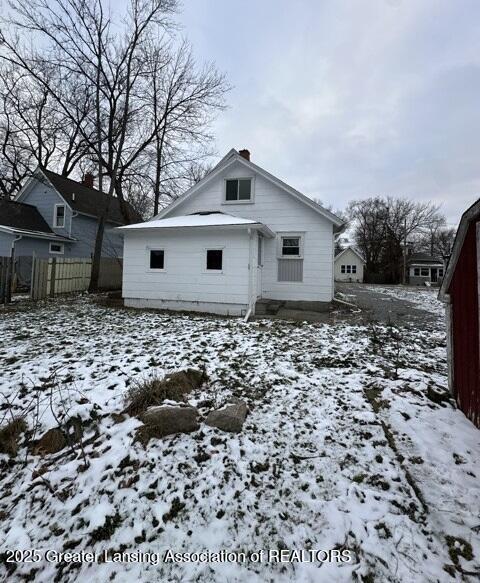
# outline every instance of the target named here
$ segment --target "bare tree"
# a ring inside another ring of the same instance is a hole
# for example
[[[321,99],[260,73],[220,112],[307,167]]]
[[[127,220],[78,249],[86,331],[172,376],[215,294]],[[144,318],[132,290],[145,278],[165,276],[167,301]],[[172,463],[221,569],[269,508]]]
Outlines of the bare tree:
[[[370,274],[386,273],[389,280],[396,282],[401,278],[405,283],[406,277],[407,247],[409,242],[421,236],[444,223],[444,219],[439,212],[439,208],[435,204],[412,201],[406,198],[382,197],[372,197],[364,200],[354,201],[349,205],[349,211],[355,226],[355,239],[366,260],[366,271]]]
[[[77,129],[73,143],[84,145],[91,160],[96,160],[99,190],[109,195],[99,200],[101,206],[92,265],[91,290],[97,287],[105,224],[113,194],[117,195],[126,223],[131,220],[125,194],[140,201],[143,189],[138,176],[149,176],[153,185],[154,208],[158,209],[163,174],[175,175],[173,168],[181,168],[188,162],[198,159],[198,153],[192,154],[199,144],[203,145],[210,137],[206,129],[213,109],[223,107],[223,96],[227,88],[223,77],[211,66],[197,70],[188,45],[184,42],[176,49],[171,37],[173,15],[177,7],[177,0],[131,0],[120,22],[105,11],[101,0],[10,0],[11,11],[0,32],[3,50],[0,57],[34,80],[44,91],[45,96]],[[57,84],[52,84],[49,73],[53,70],[63,79],[78,81],[88,94],[89,110],[80,108],[69,99]],[[36,50],[24,40],[33,34],[40,41]]]

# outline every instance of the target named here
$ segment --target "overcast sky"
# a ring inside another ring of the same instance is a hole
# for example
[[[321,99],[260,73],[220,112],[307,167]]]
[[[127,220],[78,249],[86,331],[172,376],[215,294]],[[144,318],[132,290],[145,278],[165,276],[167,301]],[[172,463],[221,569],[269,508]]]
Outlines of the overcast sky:
[[[480,1],[474,0],[184,0],[181,22],[199,60],[214,60],[234,87],[228,97],[229,109],[220,115],[215,126],[218,154],[223,155],[232,147],[250,149],[254,161],[307,195],[342,209],[350,199],[384,194],[401,195],[441,203],[449,223],[456,224],[463,210],[480,196]]]

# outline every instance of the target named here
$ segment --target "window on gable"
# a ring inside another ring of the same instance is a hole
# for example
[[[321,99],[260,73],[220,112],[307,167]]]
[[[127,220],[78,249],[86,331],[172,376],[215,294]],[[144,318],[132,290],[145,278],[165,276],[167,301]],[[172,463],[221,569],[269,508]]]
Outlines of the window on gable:
[[[225,201],[229,202],[242,201],[250,201],[252,196],[252,179],[248,178],[244,178],[240,179],[227,179],[226,182]]]
[[[223,251],[220,249],[209,249],[206,253],[206,270],[221,271],[223,267]]]
[[[164,268],[164,250],[150,250],[150,261],[149,263],[150,269],[154,269],[163,270]]]
[[[357,267],[356,265],[352,265],[352,274],[356,274],[357,272]]]
[[[56,205],[55,207],[54,218],[54,227],[59,228],[64,228],[65,226],[65,205]]]
[[[341,273],[344,274],[346,273],[346,265],[341,265]]]
[[[351,272],[351,265],[347,265],[346,268],[347,266],[347,274],[350,274]]]

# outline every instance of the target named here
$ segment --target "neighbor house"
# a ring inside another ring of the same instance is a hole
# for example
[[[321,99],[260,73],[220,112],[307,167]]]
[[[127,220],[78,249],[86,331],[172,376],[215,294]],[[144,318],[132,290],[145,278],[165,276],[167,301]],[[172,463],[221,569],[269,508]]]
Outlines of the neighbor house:
[[[353,247],[349,246],[341,251],[335,256],[334,267],[334,275],[335,281],[358,282],[363,282],[365,261],[362,255]]]
[[[476,426],[480,428],[480,330],[479,323],[480,285],[480,198],[463,215],[456,236],[452,252],[440,290],[439,297],[446,305],[447,333],[447,350],[449,370],[449,385],[459,407]]]
[[[0,256],[10,257],[13,251],[16,257],[31,257],[34,253],[38,258],[59,257],[90,258],[94,250],[98,219],[109,201],[102,253],[104,257],[121,257],[123,252],[123,239],[113,228],[126,224],[118,199],[101,193],[93,187],[93,176],[87,173],[83,182],[78,182],[57,174],[39,166],[28,180],[14,201],[3,200],[0,205]],[[139,216],[127,203],[126,207],[131,223],[140,220]]]
[[[440,258],[423,253],[413,253],[408,258],[407,263],[409,283],[412,285],[421,285],[438,284],[442,280],[444,273],[444,261]]]
[[[232,149],[205,177],[150,221],[120,228],[125,237],[124,250],[123,295],[127,306],[213,312],[218,314],[245,315],[255,312],[257,300],[308,302],[311,308],[331,301],[333,296],[333,265],[334,233],[343,228],[342,220],[301,193],[250,161],[248,150],[237,151]]]

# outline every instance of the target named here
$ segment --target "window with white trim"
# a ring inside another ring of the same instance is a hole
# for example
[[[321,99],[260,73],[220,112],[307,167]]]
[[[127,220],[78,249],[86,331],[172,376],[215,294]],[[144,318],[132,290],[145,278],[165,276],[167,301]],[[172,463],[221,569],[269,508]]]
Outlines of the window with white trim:
[[[420,276],[420,268],[416,267],[414,269],[414,276]]]
[[[341,273],[343,274],[347,273],[348,274],[356,274],[357,272],[357,265],[353,265],[345,264],[346,265],[341,265]]]
[[[430,273],[430,269],[428,268],[421,268],[421,276],[424,277],[429,277]]]
[[[206,270],[211,271],[222,271],[223,267],[223,249],[207,249],[206,254]]]
[[[54,208],[54,228],[64,228],[65,226],[65,205],[61,204],[57,204]]]
[[[152,270],[164,270],[165,260],[165,253],[163,249],[149,249],[149,268]]]
[[[303,259],[304,236],[300,233],[284,233],[280,235],[278,242],[278,257],[286,259]]]
[[[225,179],[225,195],[224,199],[226,203],[241,202],[251,202],[252,198],[252,178],[236,178],[234,179]]]
[[[64,254],[64,244],[62,243],[57,243],[51,242],[49,246],[49,253],[54,254]]]

